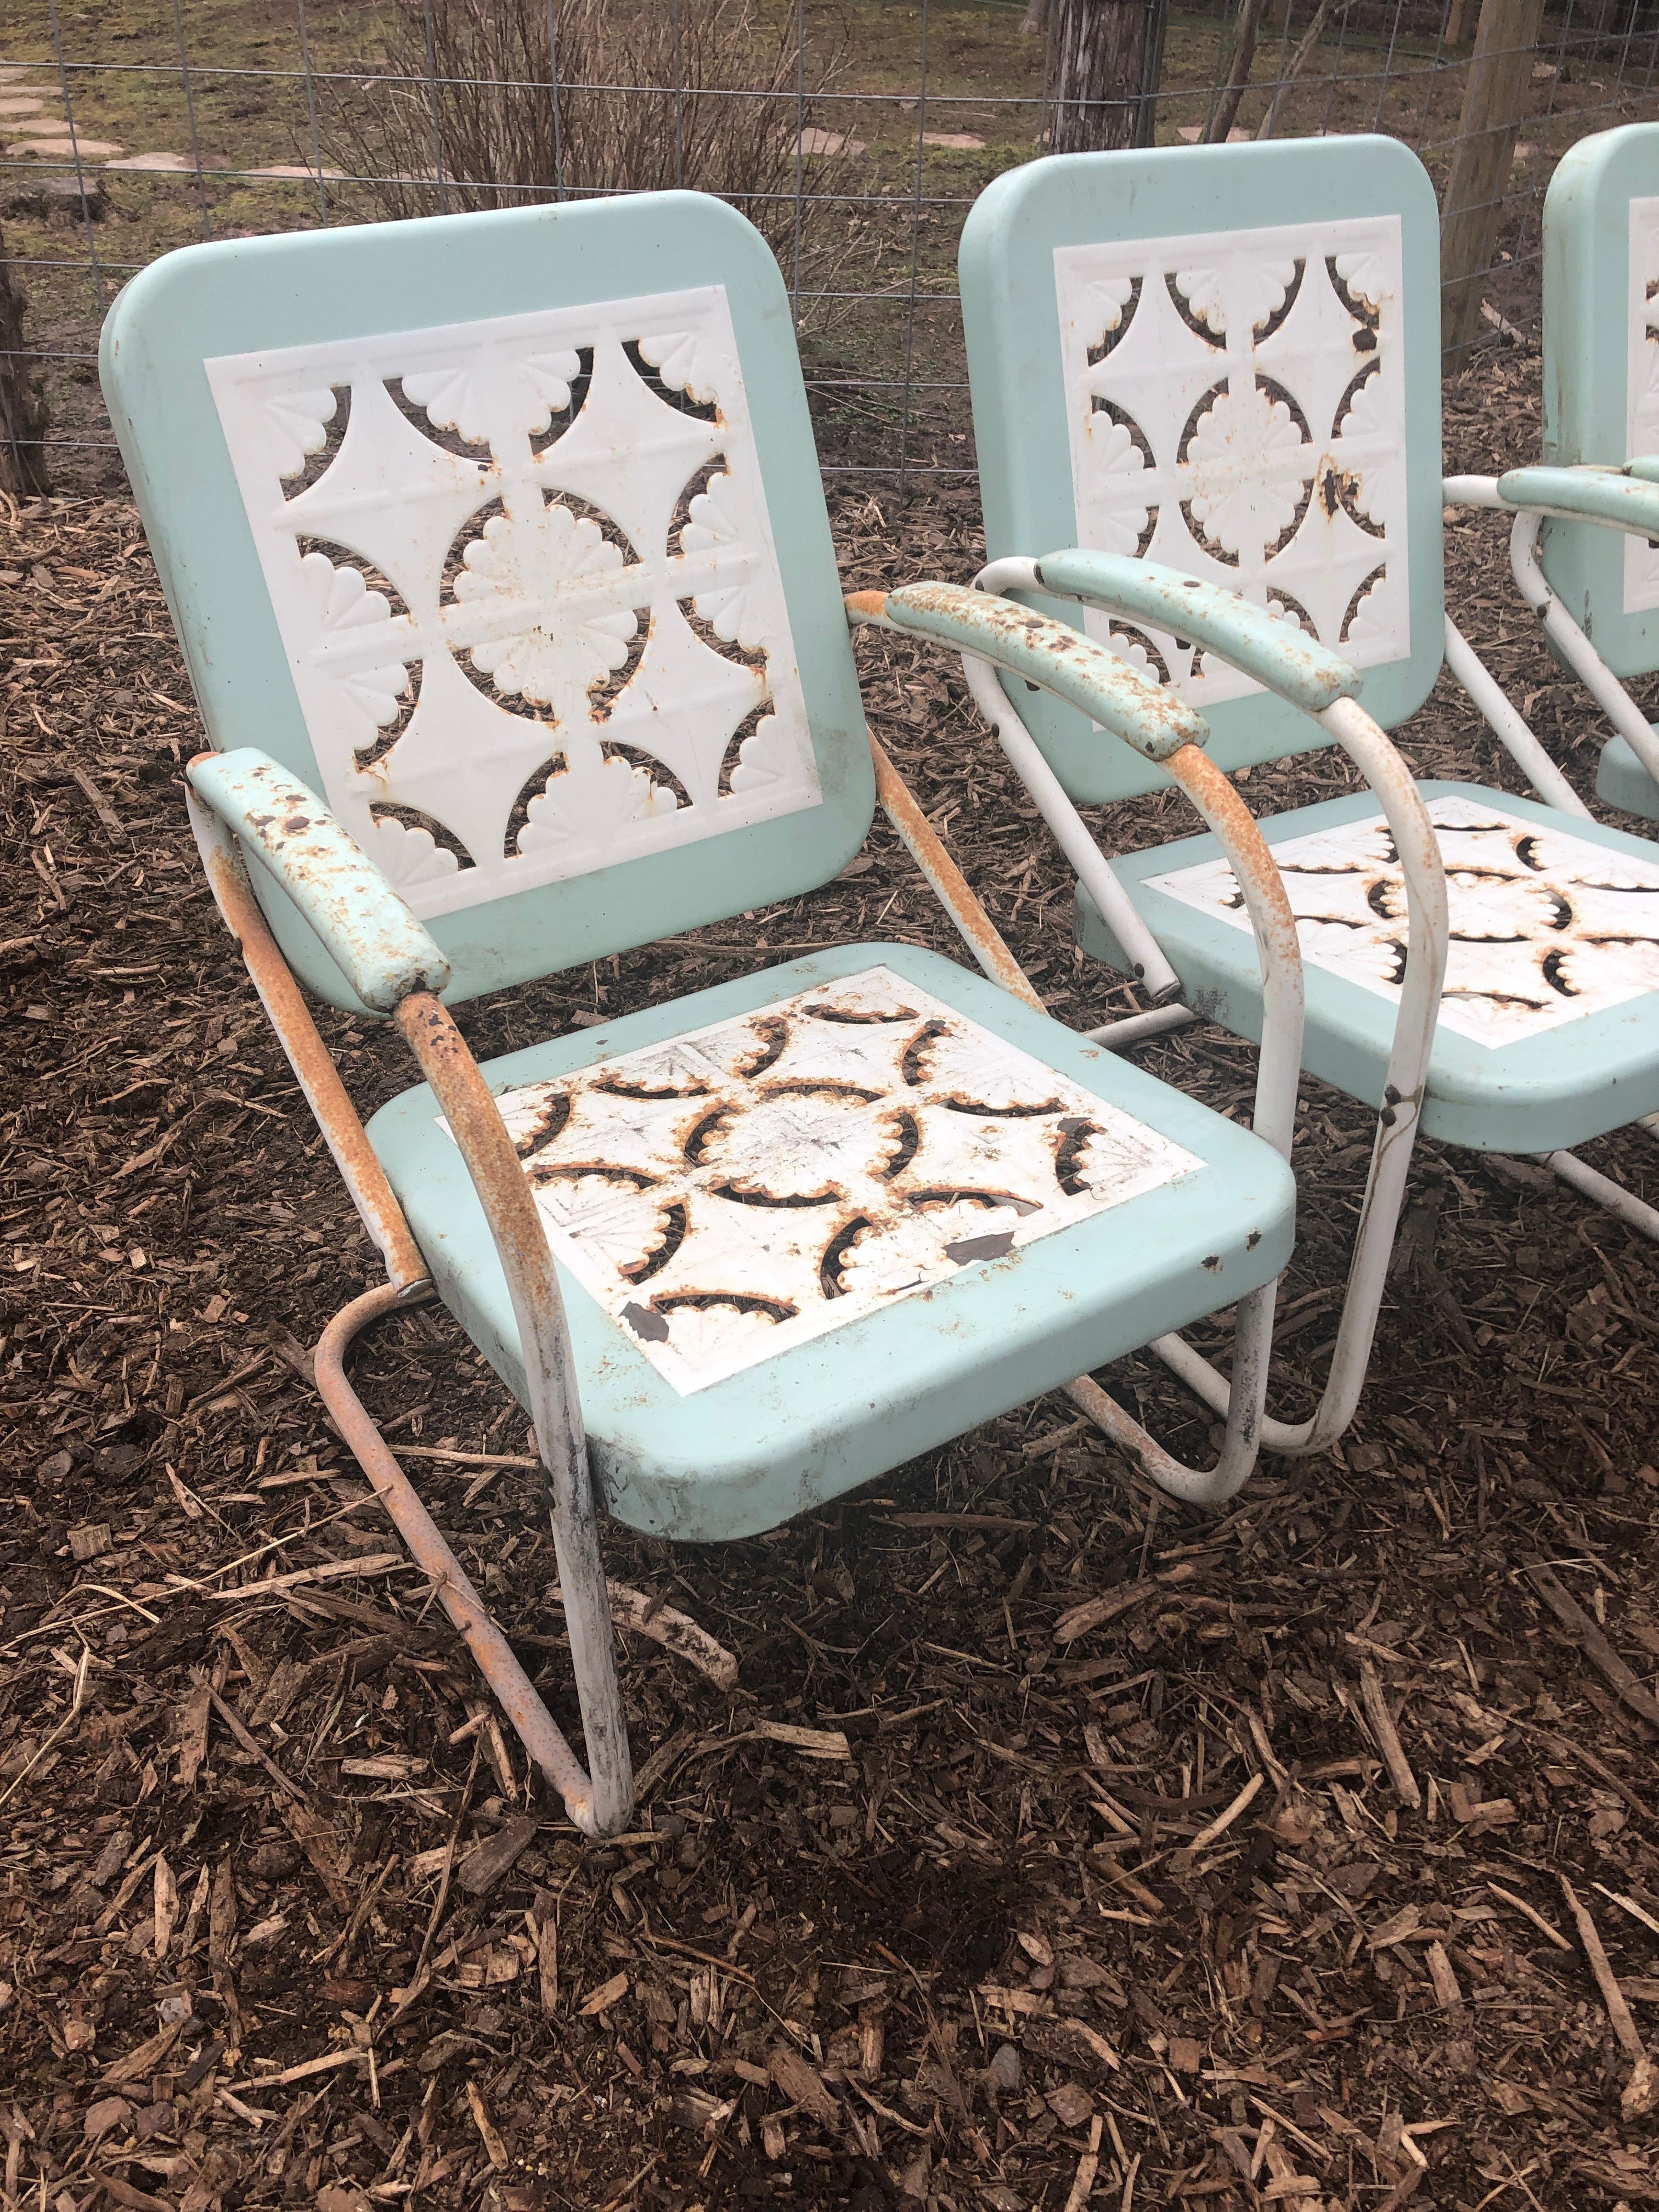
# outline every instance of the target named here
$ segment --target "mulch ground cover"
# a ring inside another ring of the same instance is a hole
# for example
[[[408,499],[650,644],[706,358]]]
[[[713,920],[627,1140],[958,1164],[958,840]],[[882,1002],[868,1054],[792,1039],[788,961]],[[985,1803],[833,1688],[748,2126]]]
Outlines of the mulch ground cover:
[[[376,1278],[373,1258],[200,880],[178,787],[197,725],[153,568],[128,505],[64,499],[15,514],[0,542],[6,868],[0,929],[7,1010],[0,1311],[5,1512],[0,1524],[0,2118],[6,2206],[653,2208],[1104,2208],[1629,2207],[1659,2202],[1643,2048],[1659,2004],[1655,1553],[1659,1316],[1653,1249],[1530,1167],[1422,1146],[1367,1395],[1343,1445],[1315,1462],[1269,1461],[1221,1516],[1158,1499],[1061,1399],[1040,1401],[765,1539],[709,1550],[609,1534],[608,1568],[652,1618],[618,1640],[641,1790],[632,1833],[586,1847],[537,1786],[319,1404],[305,1352],[334,1309]],[[359,1384],[562,1720],[574,1722],[546,1515],[523,1418],[442,1313],[415,1312],[365,1341]],[[1085,1027],[1129,998],[1072,953],[1067,881],[945,660],[880,638],[860,643],[873,719],[1060,1018]],[[463,1011],[480,1055],[750,970],[802,945],[860,937],[951,942],[897,842],[881,827],[845,877],[817,895]],[[1366,1115],[1310,1080],[1302,1111],[1300,1244],[1280,1307],[1278,1409],[1307,1411],[1328,1348],[1370,1144]],[[1588,789],[1597,732],[1509,588],[1500,525],[1449,528],[1451,602],[1549,745]],[[848,585],[975,567],[968,497],[839,510]],[[1536,452],[1538,362],[1519,352],[1487,362],[1452,394],[1449,459],[1470,467]],[[1249,1110],[1250,1050],[1206,1027],[1146,1049],[1146,1064],[1236,1114]],[[1405,736],[1416,767],[1521,786],[1445,686]],[[1204,1453],[1209,1425],[1155,1364],[1133,1360],[1102,1378],[1179,1451]],[[395,1036],[331,1014],[325,1027],[365,1111],[413,1079]],[[1324,754],[1244,781],[1266,810],[1348,787]],[[1586,1148],[1592,1163],[1659,1196],[1659,1153],[1640,1129]],[[1102,812],[1120,848],[1185,829],[1175,797]],[[671,1650],[683,1614],[720,1649]]]

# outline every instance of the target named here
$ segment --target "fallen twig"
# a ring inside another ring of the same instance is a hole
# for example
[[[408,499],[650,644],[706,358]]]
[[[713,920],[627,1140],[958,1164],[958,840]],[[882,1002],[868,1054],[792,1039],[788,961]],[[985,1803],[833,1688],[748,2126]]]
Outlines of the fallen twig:
[[[1253,1776],[1219,1815],[1190,1840],[1185,1849],[1193,1857],[1221,1836],[1252,1802],[1263,1786],[1265,1778],[1260,1771]]]
[[[696,1668],[724,1692],[735,1689],[738,1679],[738,1662],[735,1657],[688,1616],[669,1606],[656,1603],[643,1593],[611,1580],[606,1584],[611,1618],[616,1625],[654,1640],[672,1654]],[[555,1602],[562,1604],[562,1591],[556,1584],[550,1594]]]
[[[1529,1578],[1552,1613],[1616,1690],[1626,1705],[1650,1726],[1659,1729],[1659,1705],[1593,1620],[1581,1608],[1547,1565],[1537,1562],[1528,1568]]]
[[[1413,1811],[1421,1808],[1421,1794],[1387,1706],[1384,1692],[1374,1662],[1363,1657],[1358,1666],[1361,1695],[1366,1717],[1382,1755],[1397,1795]]]
[[[1617,2039],[1632,2063],[1632,2071],[1620,2098],[1621,2113],[1626,2120],[1649,2114],[1659,2102],[1659,2081],[1603,1947],[1592,1917],[1578,1898],[1565,1875],[1559,1877],[1564,1896],[1576,1923],[1583,1945]]]
[[[1558,1948],[1564,1951],[1571,1951],[1571,1945],[1545,1917],[1522,1898],[1493,1882],[1488,1881],[1487,1887],[1491,1893],[1519,1911],[1528,1919]]]
[[[90,1648],[83,1642],[81,1658],[76,1667],[70,1707],[64,1718],[36,1750],[21,1770],[0,1794],[0,1806],[4,1804],[77,1718],[83,1705],[92,1657]]]

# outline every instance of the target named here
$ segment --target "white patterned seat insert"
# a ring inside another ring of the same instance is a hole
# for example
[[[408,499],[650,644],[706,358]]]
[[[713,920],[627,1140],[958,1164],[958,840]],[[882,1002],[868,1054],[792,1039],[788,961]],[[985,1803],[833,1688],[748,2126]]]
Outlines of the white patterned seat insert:
[[[554,1080],[504,1092],[499,1098],[557,1257],[680,1393],[698,1389],[935,1284],[1175,1181],[1202,1165],[1191,1153],[885,968],[878,968]]]

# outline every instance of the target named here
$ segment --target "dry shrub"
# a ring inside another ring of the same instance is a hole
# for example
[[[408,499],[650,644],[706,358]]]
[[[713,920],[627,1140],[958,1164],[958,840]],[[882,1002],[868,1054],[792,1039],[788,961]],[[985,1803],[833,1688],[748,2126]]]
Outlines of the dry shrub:
[[[354,179],[346,191],[380,216],[404,217],[684,185],[723,197],[741,208],[769,239],[787,273],[824,235],[814,200],[831,185],[835,154],[798,161],[798,131],[817,122],[814,105],[836,66],[799,50],[792,25],[767,27],[738,0],[397,0],[383,21],[384,72],[338,101],[325,128],[325,159]]]

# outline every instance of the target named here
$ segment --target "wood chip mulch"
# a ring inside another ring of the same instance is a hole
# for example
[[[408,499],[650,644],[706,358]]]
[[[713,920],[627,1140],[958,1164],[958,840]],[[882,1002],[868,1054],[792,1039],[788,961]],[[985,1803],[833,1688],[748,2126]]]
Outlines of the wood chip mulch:
[[[536,1789],[309,1387],[305,1346],[374,1267],[201,883],[178,791],[197,724],[153,569],[129,506],[64,500],[21,510],[0,538],[6,869],[0,915],[5,1020],[0,1325],[6,1512],[0,1524],[0,2201],[9,2207],[550,2207],[671,2212],[771,2203],[914,2212],[1290,2205],[1304,2212],[1638,2206],[1659,2202],[1646,2049],[1659,2031],[1655,1251],[1545,1176],[1424,1145],[1361,1419],[1328,1458],[1269,1462],[1220,1516],[1157,1500],[1059,1399],[1030,1405],[765,1540],[704,1550],[609,1534],[608,1565],[648,1632],[619,1632],[641,1796],[634,1832],[586,1849]],[[562,1719],[574,1725],[552,1555],[524,1420],[446,1317],[412,1314],[364,1344],[359,1383]],[[1071,953],[1068,885],[945,661],[878,640],[860,647],[873,717],[1061,1018],[1084,1026],[1127,1000]],[[744,971],[794,945],[859,936],[950,941],[893,837],[880,830],[847,876],[817,896],[465,1011],[481,1054]],[[1369,1141],[1364,1115],[1311,1081],[1304,1109],[1302,1239],[1280,1314],[1280,1409],[1305,1410],[1328,1348]],[[1597,732],[1508,588],[1500,526],[1449,530],[1453,606],[1582,784]],[[849,497],[836,519],[848,584],[975,565],[972,503],[949,496],[899,509]],[[1468,467],[1536,451],[1536,360],[1489,362],[1453,396],[1448,457]],[[1235,1112],[1247,1107],[1251,1053],[1206,1028],[1146,1050],[1146,1063]],[[1519,785],[1443,689],[1405,737],[1416,765]],[[1204,1452],[1208,1428],[1160,1369],[1131,1360],[1106,1378],[1178,1450]],[[412,1079],[394,1037],[331,1016],[327,1032],[366,1110]],[[1322,754],[1243,786],[1269,808],[1346,787]],[[1659,1153],[1639,1130],[1586,1152],[1651,1197]],[[1172,799],[1106,812],[1107,835],[1135,844],[1185,828]]]

